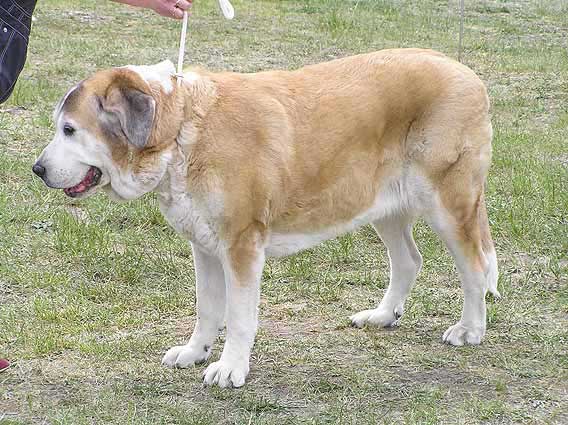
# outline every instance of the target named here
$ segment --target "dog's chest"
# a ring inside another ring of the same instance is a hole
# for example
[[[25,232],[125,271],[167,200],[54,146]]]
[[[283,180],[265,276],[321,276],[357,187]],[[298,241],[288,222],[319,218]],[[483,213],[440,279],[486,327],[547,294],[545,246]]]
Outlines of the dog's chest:
[[[160,209],[169,224],[173,227],[176,232],[192,242],[197,244],[209,253],[214,253],[218,250],[219,242],[217,231],[216,231],[206,207],[201,203],[196,201],[194,197],[188,193],[180,193],[166,197],[160,197]]]

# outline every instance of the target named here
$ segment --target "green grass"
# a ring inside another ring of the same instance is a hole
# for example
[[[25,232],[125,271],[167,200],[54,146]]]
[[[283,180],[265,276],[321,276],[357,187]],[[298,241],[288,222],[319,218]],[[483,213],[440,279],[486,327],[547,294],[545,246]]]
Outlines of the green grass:
[[[346,325],[348,315],[379,302],[389,277],[385,249],[369,227],[289,258],[269,261],[264,273],[260,331],[255,344],[247,386],[236,391],[201,387],[202,366],[187,370],[167,370],[159,365],[164,350],[188,338],[195,320],[193,267],[189,246],[166,225],[152,196],[124,205],[114,204],[101,195],[77,205],[31,177],[31,163],[52,135],[51,111],[58,99],[70,86],[101,68],[126,64],[145,64],[176,58],[180,24],[146,12],[103,1],[53,0],[38,3],[28,62],[11,100],[0,107],[0,355],[11,359],[15,366],[0,375],[0,424],[202,424],[511,423],[568,423],[568,148],[568,7],[565,1],[495,1],[467,2],[463,60],[487,82],[493,107],[494,160],[488,185],[488,209],[499,258],[501,300],[488,302],[488,333],[482,346],[457,348],[441,345],[441,333],[459,318],[462,294],[453,264],[440,242],[421,222],[414,231],[425,263],[398,330],[354,329]],[[212,0],[196,0],[189,31],[187,61],[218,70],[252,71],[295,67],[355,53],[400,46],[430,47],[457,57],[458,1],[341,0],[234,1],[238,19],[228,23],[221,18]]]

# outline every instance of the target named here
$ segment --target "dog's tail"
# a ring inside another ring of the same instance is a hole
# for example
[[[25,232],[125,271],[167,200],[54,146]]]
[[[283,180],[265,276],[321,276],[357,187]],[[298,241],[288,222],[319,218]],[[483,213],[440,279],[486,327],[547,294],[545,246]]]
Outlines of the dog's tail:
[[[480,231],[483,251],[487,260],[487,267],[485,272],[486,280],[486,289],[496,298],[500,298],[500,294],[497,288],[498,278],[498,266],[496,253],[490,231],[484,193],[482,193],[480,197],[478,210]]]

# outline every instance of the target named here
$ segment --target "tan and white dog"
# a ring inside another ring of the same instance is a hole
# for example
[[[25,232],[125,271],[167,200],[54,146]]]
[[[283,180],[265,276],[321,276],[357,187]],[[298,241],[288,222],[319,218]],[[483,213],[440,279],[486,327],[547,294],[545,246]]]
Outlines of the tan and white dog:
[[[484,196],[484,186],[490,164],[492,131],[488,113],[489,103],[484,85],[469,68],[431,50],[405,49],[383,51],[341,59],[288,72],[273,71],[254,74],[212,73],[197,69],[185,73],[181,86],[176,85],[174,65],[169,61],[152,66],[131,66],[101,71],[69,90],[55,110],[56,135],[32,168],[49,187],[63,189],[69,197],[86,197],[102,189],[117,200],[132,200],[152,191],[157,193],[161,210],[172,227],[191,243],[196,267],[197,323],[188,343],[168,350],[162,361],[166,366],[187,367],[207,360],[220,329],[227,323],[226,343],[219,360],[209,365],[204,373],[204,383],[238,387],[244,385],[257,326],[261,275],[266,256],[285,256],[371,223],[388,249],[391,270],[389,287],[378,307],[351,315],[353,325],[393,326],[402,315],[404,305],[423,262],[412,237],[412,225],[421,216],[446,243],[459,271],[464,295],[462,318],[445,332],[442,339],[451,345],[480,344],[486,330],[485,294],[488,290],[497,296],[497,258],[490,234]]]

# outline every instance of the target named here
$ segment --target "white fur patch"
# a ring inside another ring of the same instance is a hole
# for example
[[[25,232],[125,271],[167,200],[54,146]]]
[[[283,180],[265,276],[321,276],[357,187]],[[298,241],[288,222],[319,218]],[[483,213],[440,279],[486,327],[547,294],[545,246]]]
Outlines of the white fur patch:
[[[162,360],[162,364],[169,367],[188,367],[204,361],[211,355],[213,345],[218,335],[219,330],[224,324],[224,320],[226,301],[225,277],[222,265],[218,258],[205,254],[192,243],[193,256],[195,264],[197,305],[197,322],[193,333],[187,344],[173,347],[167,351]]]
[[[173,91],[173,87],[172,77],[176,72],[174,64],[168,59],[157,64],[148,66],[144,65],[137,66],[133,65],[128,65],[124,67],[138,73],[147,83],[156,82],[160,83],[165,93],[169,94]]]
[[[215,254],[219,252],[220,241],[217,230],[212,223],[218,223],[223,213],[223,198],[221,194],[210,193],[205,199],[201,198],[197,199],[188,191],[186,179],[186,165],[184,161],[176,164],[172,164],[167,177],[157,190],[160,209],[167,221],[177,232],[198,245],[203,251],[209,254]]]
[[[205,211],[207,208],[199,202],[194,199],[190,193],[179,193],[177,194],[172,194],[171,205],[168,205],[160,200],[160,208],[169,224],[180,234],[189,240],[193,241],[199,245],[205,252],[213,254],[218,252],[219,246],[219,239],[217,233],[210,223],[208,215]]]
[[[183,75],[184,81],[185,81],[192,84],[198,81],[200,78],[199,74],[195,73],[196,72],[188,71],[190,72],[185,72]]]
[[[228,387],[239,387],[243,385],[249,372],[249,359],[258,324],[258,307],[260,299],[260,283],[264,262],[264,252],[259,248],[254,262],[250,265],[251,278],[245,282],[240,280],[235,273],[229,261],[222,260],[225,274],[227,301],[226,310],[227,336],[222,355],[218,361],[210,364],[204,372],[204,384],[209,385],[218,385],[223,388]]]
[[[58,119],[58,115],[59,116],[63,106],[70,95],[70,94],[78,88],[78,85],[76,85],[70,89],[56,106],[53,113],[53,121],[57,123]]]
[[[389,258],[390,268],[389,286],[382,300],[377,308],[362,311],[351,316],[352,323],[357,327],[361,327],[367,324],[383,327],[395,326],[404,312],[404,305],[422,265],[422,258],[412,237],[412,218],[401,216],[396,217],[390,217],[383,220],[374,222],[373,225],[387,249]]]
[[[498,266],[496,252],[493,248],[491,251],[485,253],[488,261],[488,270],[486,278],[487,284],[487,289],[492,293],[494,297],[499,298],[500,294],[497,288],[498,282]]]

